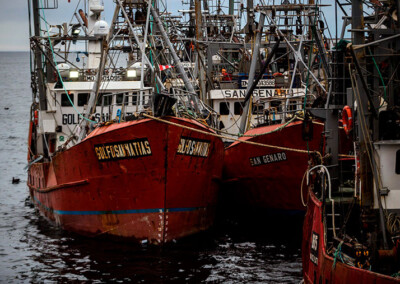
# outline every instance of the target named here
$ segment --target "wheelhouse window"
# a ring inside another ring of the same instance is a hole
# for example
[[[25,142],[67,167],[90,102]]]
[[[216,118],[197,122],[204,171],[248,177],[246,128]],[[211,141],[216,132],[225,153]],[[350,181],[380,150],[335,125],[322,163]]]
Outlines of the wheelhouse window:
[[[71,101],[74,102],[74,94],[70,93],[71,94],[66,94],[65,92],[61,94],[61,106],[66,107],[72,107]]]
[[[83,106],[87,104],[89,99],[90,95],[89,93],[79,93],[78,96],[78,106]]]
[[[237,115],[242,115],[243,111],[243,105],[239,102],[235,102],[234,105],[234,114]]]
[[[254,106],[253,104],[252,113],[255,114],[262,114],[264,109],[264,105],[262,104],[255,104]]]
[[[297,109],[297,104],[298,104],[296,100],[291,100],[289,101],[288,110],[291,111],[296,111]]]
[[[117,94],[116,97],[116,105],[117,105],[121,106],[123,101],[124,94],[120,93],[122,94]],[[128,98],[129,97],[125,97],[125,105],[126,103],[126,102]]]
[[[277,110],[275,111],[281,112],[282,110],[281,101],[271,101],[270,105],[272,109],[273,108]]]
[[[229,112],[230,106],[229,102],[220,102],[219,109],[220,111],[220,115],[229,115],[230,111]]]
[[[137,92],[133,92],[132,95],[132,105],[137,105],[139,93]]]
[[[111,105],[112,100],[112,96],[111,93],[100,93],[98,96],[97,102],[96,104],[97,106],[101,106],[103,101],[103,96],[104,98],[104,106],[107,106]]]

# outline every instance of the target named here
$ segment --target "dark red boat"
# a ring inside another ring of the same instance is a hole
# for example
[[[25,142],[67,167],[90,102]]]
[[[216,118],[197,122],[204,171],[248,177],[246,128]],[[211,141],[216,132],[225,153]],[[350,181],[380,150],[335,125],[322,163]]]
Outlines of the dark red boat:
[[[315,195],[311,190],[309,193],[308,205],[303,227],[303,242],[302,249],[303,275],[305,283],[359,283],[372,284],[395,283],[400,283],[400,278],[396,278],[383,274],[370,271],[368,267],[360,268],[342,262],[343,257],[336,253],[336,260],[334,254],[329,255],[327,252],[326,236],[328,233],[324,227],[323,216],[323,204]],[[400,244],[399,241],[393,251],[395,254],[400,248]],[[363,255],[366,250],[363,247]]]
[[[321,134],[324,127],[320,124],[314,124],[314,134],[312,140],[308,142],[301,140],[302,134],[302,121],[297,121],[289,124],[281,130],[275,131],[281,124],[260,127],[249,130],[245,134],[240,140],[253,142],[266,145],[266,146],[236,142],[231,145],[225,150],[224,166],[224,179],[229,187],[228,191],[236,195],[236,199],[248,206],[258,209],[269,209],[278,210],[284,213],[296,213],[304,212],[305,208],[301,202],[301,198],[300,185],[304,174],[307,168],[307,162],[309,159],[308,149],[311,152],[319,149],[321,144]]]
[[[28,183],[32,199],[43,214],[65,229],[89,236],[108,235],[132,238],[140,241],[147,240],[152,243],[163,243],[186,236],[209,228],[213,223],[218,187],[218,182],[221,178],[223,154],[223,144],[219,138],[150,119],[141,119],[97,128],[82,142],[64,151],[57,153],[49,163],[36,163],[30,167]],[[204,125],[189,119],[168,117],[166,120],[196,129],[210,132]]]

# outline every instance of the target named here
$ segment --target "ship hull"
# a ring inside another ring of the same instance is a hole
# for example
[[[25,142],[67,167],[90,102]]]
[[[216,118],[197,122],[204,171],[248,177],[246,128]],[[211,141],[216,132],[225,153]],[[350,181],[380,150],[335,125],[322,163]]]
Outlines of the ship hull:
[[[293,122],[281,130],[270,133],[281,125],[274,125],[256,128],[245,133],[254,137],[242,137],[241,140],[289,148],[289,150],[235,142],[225,150],[224,167],[224,179],[225,185],[224,194],[234,195],[235,201],[244,206],[254,209],[269,211],[270,213],[287,214],[304,214],[305,207],[301,203],[300,183],[307,168],[307,162],[309,158],[306,142],[302,140],[302,122]],[[323,130],[323,125],[315,124],[313,139],[307,143],[310,152],[315,150],[319,151],[321,143],[321,134]],[[301,152],[294,151],[299,149]]]
[[[63,228],[83,235],[96,236],[100,235],[121,237],[154,243],[164,243],[208,229],[213,223],[218,187],[222,172],[223,148],[222,141],[218,138],[181,127],[149,119],[144,119],[101,127],[92,132],[84,141],[58,154],[48,163],[38,163],[30,166],[28,182],[31,198],[42,214]],[[206,127],[194,121],[178,118],[167,118],[173,123],[209,132]]]
[[[364,269],[349,266],[337,260],[334,265],[334,259],[326,253],[324,236],[324,232],[322,216],[322,204],[310,190],[308,201],[307,212],[305,216],[303,227],[302,255],[304,283],[352,283],[379,284],[400,283],[400,279],[398,279]]]

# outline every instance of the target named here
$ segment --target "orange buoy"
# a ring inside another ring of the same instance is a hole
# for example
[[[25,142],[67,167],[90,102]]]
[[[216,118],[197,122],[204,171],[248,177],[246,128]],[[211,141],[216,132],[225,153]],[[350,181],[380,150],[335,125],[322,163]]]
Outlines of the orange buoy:
[[[37,127],[38,123],[38,110],[35,110],[34,113],[34,123]]]
[[[342,111],[342,115],[343,127],[347,135],[349,134],[352,129],[353,125],[352,114],[352,112],[349,106],[346,105],[343,109]]]

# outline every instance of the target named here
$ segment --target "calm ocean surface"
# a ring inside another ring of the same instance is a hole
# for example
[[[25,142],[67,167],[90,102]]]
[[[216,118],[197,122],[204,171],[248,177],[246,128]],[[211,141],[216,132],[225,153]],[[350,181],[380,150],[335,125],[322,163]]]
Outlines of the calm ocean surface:
[[[27,146],[26,145],[31,97],[29,63],[29,53],[18,53],[0,52],[0,85],[1,89],[0,110],[0,272],[0,283],[41,282],[66,282],[70,281],[95,283],[108,282],[193,283],[200,282],[223,283],[299,283],[301,279],[301,229],[292,230],[293,226],[291,219],[278,225],[272,225],[265,219],[260,218],[252,223],[253,217],[243,218],[241,223],[234,218],[220,218],[218,225],[212,231],[175,243],[163,248],[133,245],[129,243],[118,243],[107,240],[91,239],[74,235],[54,227],[38,214],[29,202],[25,171]],[[10,184],[13,176],[21,180],[20,184]],[[235,215],[241,215],[239,207]],[[225,216],[231,217],[229,212],[224,212]]]

